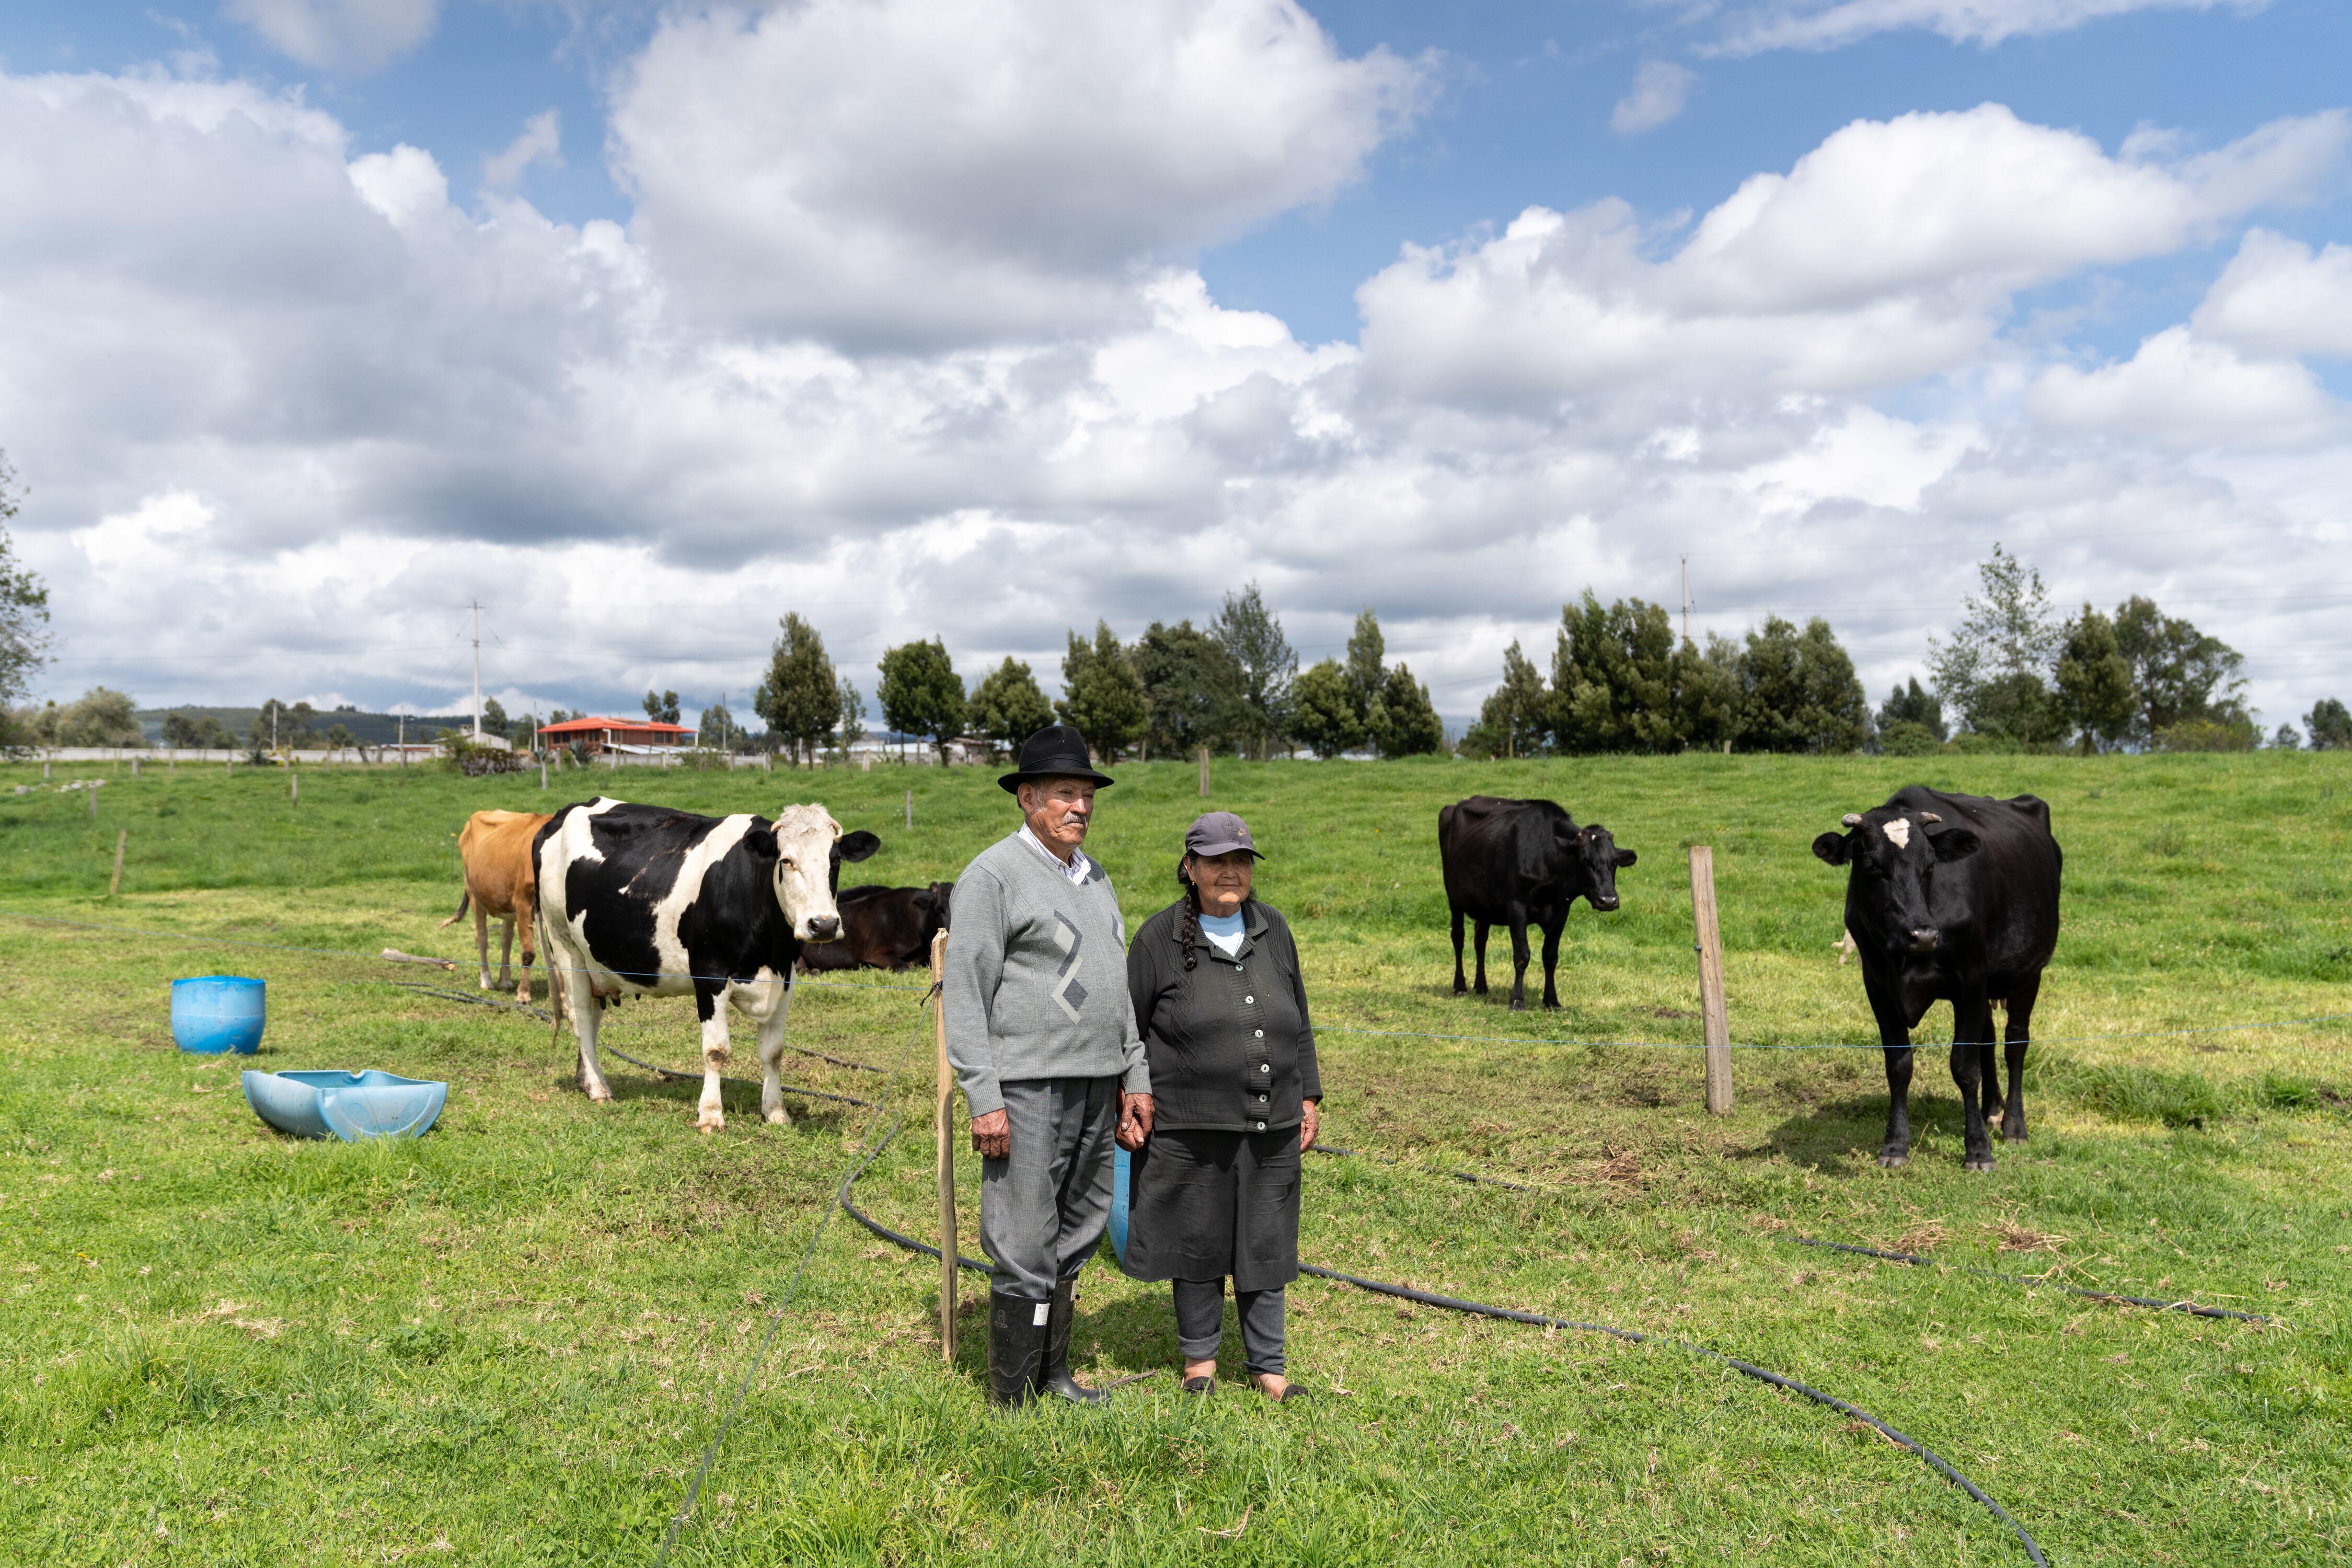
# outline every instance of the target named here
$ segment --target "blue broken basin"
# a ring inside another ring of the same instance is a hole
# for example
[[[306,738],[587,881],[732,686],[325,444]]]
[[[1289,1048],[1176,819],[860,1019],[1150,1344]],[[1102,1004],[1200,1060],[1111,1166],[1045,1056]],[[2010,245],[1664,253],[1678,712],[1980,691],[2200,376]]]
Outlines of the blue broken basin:
[[[248,1069],[242,1074],[243,1090],[250,1107],[267,1123],[279,1131],[304,1138],[335,1137],[348,1142],[376,1138],[420,1136],[433,1125],[446,1100],[446,1082],[410,1079],[376,1069],[356,1073],[336,1070],[263,1072]]]
[[[266,981],[225,974],[173,980],[172,988],[171,1022],[175,1043],[184,1051],[202,1054],[255,1054],[263,1036],[266,1013]]]

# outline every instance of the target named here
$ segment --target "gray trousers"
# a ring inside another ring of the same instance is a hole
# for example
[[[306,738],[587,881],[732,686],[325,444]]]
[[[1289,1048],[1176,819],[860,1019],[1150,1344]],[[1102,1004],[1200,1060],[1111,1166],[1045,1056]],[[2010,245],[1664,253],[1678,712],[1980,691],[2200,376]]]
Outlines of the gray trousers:
[[[1076,1277],[1106,1232],[1112,1198],[1113,1151],[1119,1101],[1118,1078],[1106,1077],[1006,1080],[1000,1084],[1009,1123],[1011,1152],[1005,1160],[982,1160],[981,1244],[995,1264],[991,1288],[1011,1298],[1037,1302],[1049,1300],[1059,1279]]]
[[[1285,1289],[1279,1287],[1268,1289],[1234,1291],[1246,1372],[1281,1375],[1285,1368]],[[1187,1361],[1214,1360],[1223,1338],[1224,1281],[1221,1279],[1204,1281],[1176,1279],[1172,1285],[1180,1351]]]

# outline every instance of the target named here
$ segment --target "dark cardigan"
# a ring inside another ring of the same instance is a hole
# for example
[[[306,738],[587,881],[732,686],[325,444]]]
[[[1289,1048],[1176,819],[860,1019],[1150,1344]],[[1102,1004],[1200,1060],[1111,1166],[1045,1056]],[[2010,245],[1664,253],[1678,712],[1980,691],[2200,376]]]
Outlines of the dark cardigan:
[[[1196,968],[1184,970],[1182,935],[1186,906],[1181,900],[1145,921],[1128,951],[1129,987],[1151,1076],[1155,1129],[1256,1131],[1297,1126],[1303,1120],[1302,1100],[1321,1099],[1322,1091],[1298,955],[1290,931],[1280,913],[1253,899],[1244,904],[1244,941],[1235,955],[1228,956],[1203,934],[1195,939]]]

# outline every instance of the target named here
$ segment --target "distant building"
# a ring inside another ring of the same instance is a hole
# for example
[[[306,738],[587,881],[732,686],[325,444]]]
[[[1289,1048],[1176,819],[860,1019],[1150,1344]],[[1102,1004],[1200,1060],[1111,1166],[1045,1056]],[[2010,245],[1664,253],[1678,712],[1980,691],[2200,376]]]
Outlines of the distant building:
[[[638,753],[690,745],[697,732],[686,726],[652,720],[589,716],[541,727],[537,731],[541,746],[559,747],[581,742],[592,757],[606,752]]]

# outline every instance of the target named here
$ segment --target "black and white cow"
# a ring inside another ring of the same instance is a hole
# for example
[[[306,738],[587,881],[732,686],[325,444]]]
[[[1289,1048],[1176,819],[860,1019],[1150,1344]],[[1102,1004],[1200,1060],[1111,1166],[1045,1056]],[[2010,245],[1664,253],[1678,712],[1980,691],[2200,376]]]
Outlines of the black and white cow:
[[[1475,921],[1476,994],[1486,994],[1486,949],[1491,924],[1510,926],[1515,969],[1509,1006],[1525,1009],[1524,974],[1530,957],[1526,928],[1532,921],[1543,931],[1544,1007],[1559,1008],[1555,974],[1560,936],[1570,902],[1581,895],[1596,910],[1612,911],[1619,907],[1614,873],[1637,862],[1637,852],[1619,848],[1608,830],[1597,824],[1580,828],[1562,807],[1550,801],[1474,796],[1440,809],[1439,832],[1443,876],[1450,907],[1457,996],[1465,991],[1463,960],[1465,916]]]
[[[719,1082],[730,1056],[727,1008],[739,1008],[755,1024],[762,1070],[761,1113],[770,1123],[790,1125],[782,1099],[780,1073],[793,970],[803,943],[835,941],[842,928],[835,894],[841,862],[865,860],[881,846],[871,832],[847,834],[821,805],[788,805],[773,821],[748,814],[716,818],[663,807],[602,798],[559,810],[533,841],[540,905],[553,963],[570,970],[566,1001],[580,1047],[579,1079],[593,1101],[612,1099],[595,1056],[598,1016],[605,1000],[634,994],[695,995],[701,1027],[705,1076],[697,1124],[708,1133],[724,1127]]]
[[[1948,794],[1916,784],[1899,791],[1879,808],[1843,817],[1845,832],[1821,834],[1811,847],[1823,862],[1850,868],[1844,914],[1885,1050],[1891,1104],[1879,1164],[1904,1165],[1911,1145],[1906,1100],[1915,1060],[1909,1033],[1936,1000],[1950,1001],[1956,1020],[1950,1068],[1965,1110],[1964,1167],[1989,1171],[1994,1163],[1988,1121],[1997,1117],[2009,1142],[2027,1137],[2021,1082],[2033,1005],[2059,933],[2062,850],[2051,832],[2047,803],[2030,795],[2005,800]],[[2009,1093],[2001,1103],[1991,1008],[2005,1002]]]

